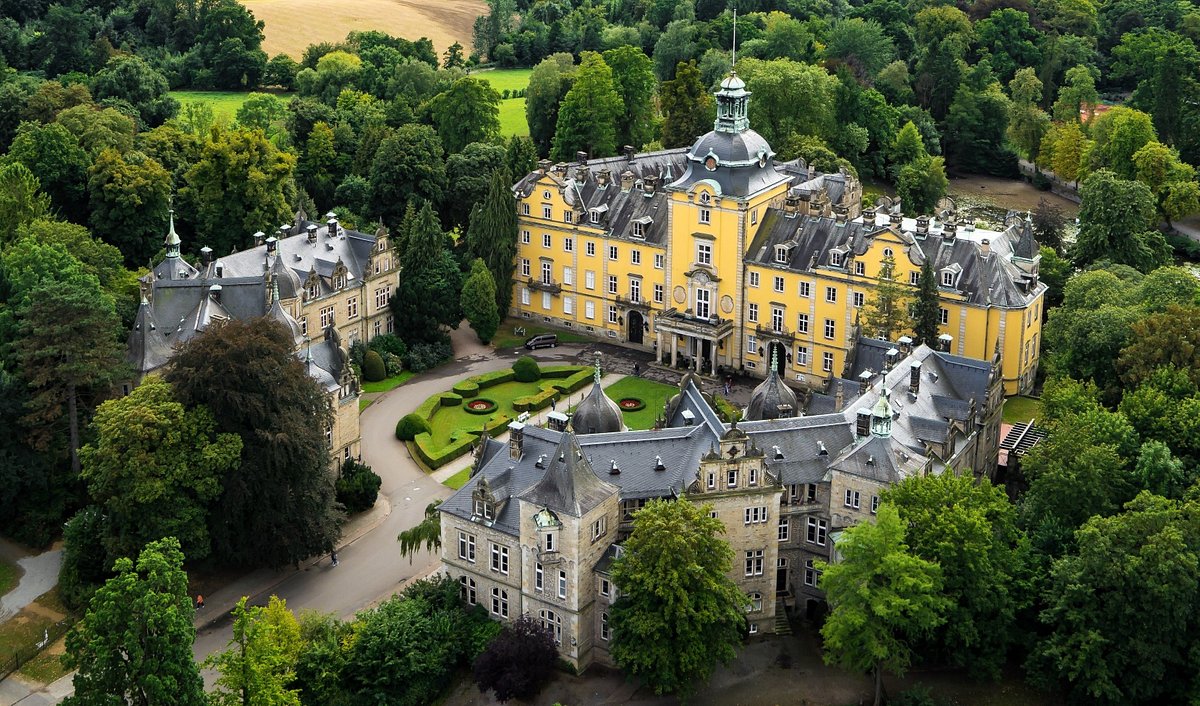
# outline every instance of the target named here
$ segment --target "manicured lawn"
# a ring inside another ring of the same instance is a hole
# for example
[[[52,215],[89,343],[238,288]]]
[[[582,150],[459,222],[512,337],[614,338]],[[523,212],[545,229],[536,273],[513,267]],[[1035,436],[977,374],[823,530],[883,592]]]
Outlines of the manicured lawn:
[[[661,412],[665,403],[679,391],[676,387],[655,382],[632,376],[628,376],[607,387],[605,391],[609,398],[618,403],[623,397],[636,397],[645,403],[645,407],[636,411],[623,411],[624,420],[627,427],[633,430],[642,430],[652,428],[657,417]]]
[[[506,319],[501,325],[491,343],[497,349],[509,348],[523,346],[526,339],[532,336],[544,333],[556,333],[560,343],[585,343],[595,339],[583,335],[533,324],[525,320],[519,319]],[[513,331],[518,327],[525,328],[524,334],[517,334]]]
[[[1029,421],[1040,415],[1040,404],[1038,400],[1028,397],[1019,396],[1009,398],[1005,401],[1002,414],[1003,422],[1012,424]]]
[[[369,399],[361,398],[359,405],[359,411],[361,412],[367,408],[373,403],[374,399]]]
[[[514,136],[525,136],[530,134],[526,114],[526,108],[525,97],[500,101],[499,115],[501,135],[505,137]]]
[[[237,111],[249,96],[251,92],[215,91],[172,91],[168,93],[182,104],[188,102],[202,102],[211,105],[215,118],[223,118],[232,122],[235,118]],[[295,93],[275,93],[275,95],[286,103],[292,99]]]
[[[0,596],[5,595],[17,585],[19,577],[19,570],[15,563],[11,563],[6,560],[0,560]]]
[[[440,407],[433,415],[431,422],[433,447],[439,448],[459,439],[470,431],[477,431],[483,428],[484,424],[503,414],[514,420],[519,413],[512,406],[512,401],[518,398],[539,394],[543,379],[535,382],[527,383],[512,381],[503,383],[481,390],[477,397],[465,399],[462,405]],[[498,409],[490,415],[473,414],[468,412],[464,405],[479,397],[496,403]]]
[[[497,92],[502,92],[507,89],[511,91],[523,89],[527,87],[532,70],[531,68],[481,70],[471,73],[472,77],[488,81]]]
[[[416,374],[411,371],[403,371],[399,375],[376,382],[364,382],[361,390],[365,393],[370,393],[387,392],[401,385]]]
[[[456,490],[462,487],[466,483],[469,478],[471,467],[468,466],[452,476],[442,483],[446,486]]]

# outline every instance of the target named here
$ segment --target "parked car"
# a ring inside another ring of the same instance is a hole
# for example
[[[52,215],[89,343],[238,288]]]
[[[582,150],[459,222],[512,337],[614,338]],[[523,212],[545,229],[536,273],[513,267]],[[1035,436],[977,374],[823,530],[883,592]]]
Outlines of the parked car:
[[[525,348],[529,350],[533,350],[546,347],[552,348],[557,346],[558,342],[558,338],[556,334],[541,334],[530,337],[525,342]]]

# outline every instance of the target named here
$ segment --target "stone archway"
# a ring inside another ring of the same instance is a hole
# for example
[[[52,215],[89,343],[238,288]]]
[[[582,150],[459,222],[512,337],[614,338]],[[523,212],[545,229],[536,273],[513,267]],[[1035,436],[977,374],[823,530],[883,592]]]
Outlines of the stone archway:
[[[628,342],[640,345],[644,343],[644,332],[646,328],[646,324],[644,316],[638,310],[630,310],[627,315],[628,327]]]

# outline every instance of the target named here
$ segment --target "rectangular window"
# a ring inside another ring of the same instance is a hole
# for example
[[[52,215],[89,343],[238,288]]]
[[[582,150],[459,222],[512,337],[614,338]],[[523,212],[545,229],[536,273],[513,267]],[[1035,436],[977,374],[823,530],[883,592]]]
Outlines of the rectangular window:
[[[509,570],[509,555],[507,547],[503,547],[493,543],[491,546],[491,569],[504,575],[507,575]]]
[[[320,309],[320,325],[322,329],[325,329],[334,323],[334,307],[331,306]]]
[[[711,224],[711,209],[700,209],[699,216],[699,222],[702,224]]]
[[[564,600],[567,596],[567,575],[565,570],[559,570],[558,587],[558,597]]]
[[[799,282],[799,296],[804,297],[811,297],[811,282]]]
[[[858,307],[864,306],[864,292],[852,292],[852,300],[853,306]]]
[[[778,307],[772,307],[771,323],[773,331],[780,332],[784,329],[784,312],[782,308]]]
[[[531,302],[530,294],[530,290],[527,288],[521,288],[521,301],[522,305],[529,306]]]
[[[544,572],[543,565],[539,562],[535,562],[535,590],[542,591],[544,587]]]
[[[566,223],[573,223],[573,212],[569,209],[565,209],[563,213],[563,221]]]
[[[602,578],[600,581],[600,587],[599,591],[601,596],[609,597],[611,593],[611,585],[609,579]]]
[[[618,248],[615,246],[608,246],[608,259],[612,261],[618,260],[619,258]]]
[[[842,267],[844,259],[844,253],[839,252],[831,252],[831,265],[834,267]]]
[[[522,202],[522,214],[527,216],[530,215],[531,209],[530,204],[526,202]]]
[[[617,277],[614,275],[607,275],[607,292],[610,294],[617,294]]]
[[[664,286],[657,283],[653,285],[653,293],[654,301],[657,305],[663,303],[664,295]]]
[[[815,587],[818,585],[821,572],[815,569],[814,560],[810,559],[805,561],[804,582],[806,586]]]
[[[696,259],[698,264],[705,265],[712,265],[712,247],[711,243],[701,242],[697,244],[697,252]]]
[[[564,238],[564,252],[574,252],[574,242],[573,238],[568,236]]]
[[[949,321],[949,313],[948,309],[944,308],[939,308],[939,323],[943,325],[948,325]]]
[[[834,339],[836,334],[836,324],[834,319],[826,318],[824,324],[824,337],[830,340]]]
[[[909,284],[913,286],[918,286],[920,279],[920,275],[918,271],[911,271],[909,277]]]
[[[595,319],[595,303],[591,301],[585,301],[585,318],[590,319]]]
[[[737,486],[737,481],[738,473],[737,469],[727,470],[727,487],[733,488]]]
[[[521,273],[522,277],[531,277],[531,264],[530,260],[526,258],[521,258]]]
[[[569,266],[564,266],[563,271],[563,284],[573,286],[574,283],[573,278],[573,268]]]
[[[836,303],[838,299],[837,292],[837,288],[830,286],[826,286],[825,298],[826,302],[831,303]]]
[[[823,372],[832,372],[834,364],[834,356],[832,352],[823,352],[823,357],[822,368]]]
[[[781,276],[775,276],[773,280],[774,291],[780,293],[784,292],[784,278]]]
[[[696,290],[696,298],[695,315],[699,318],[704,319],[710,317],[710,292],[708,289],[700,288]]]
[[[587,256],[594,256],[596,248],[595,247],[595,243],[588,241],[585,245],[585,252]]]
[[[873,495],[871,499],[871,514],[876,514],[879,506],[879,496]]]
[[[748,319],[750,323],[758,323],[758,305],[755,303],[750,303],[748,307]]]
[[[707,489],[715,489],[716,485],[716,473],[710,471],[707,475]]]
[[[631,263],[635,265],[641,265],[641,251],[637,249],[633,249],[631,252]]]
[[[475,536],[459,531],[459,538],[458,557],[466,561],[473,563],[475,562]]]
[[[521,243],[527,245],[531,243],[531,234],[529,230],[522,230],[521,235]]]
[[[801,367],[807,367],[810,361],[809,356],[810,353],[808,348],[804,346],[797,347],[796,356],[797,364]]]
[[[645,234],[645,225],[639,221],[635,221],[633,224],[633,237],[638,238],[644,238]]]
[[[541,263],[541,282],[544,284],[552,284],[553,281],[552,276],[552,263],[544,259]]]
[[[751,212],[751,225],[753,225],[757,224],[757,217],[758,211],[756,208],[755,210]]]
[[[810,319],[809,314],[799,314],[797,321],[797,332],[801,334],[808,334],[809,332]]]
[[[758,351],[757,341],[755,336],[747,336],[747,351],[752,354],[757,353]]]
[[[547,220],[552,219],[552,207],[547,204],[543,204],[542,209],[542,217]]]
[[[590,215],[590,224],[598,224],[600,221],[600,214],[598,211],[592,210],[589,215]]]
[[[844,506],[850,508],[859,509],[860,505],[860,495],[859,491],[849,489],[845,489]]]
[[[573,297],[568,296],[563,298],[563,313],[566,315],[573,315],[574,311],[573,302]]]
[[[953,272],[942,272],[942,286],[947,287],[953,287],[954,281],[954,276]]]
[[[745,576],[761,576],[763,573],[765,549],[745,551]]]
[[[607,528],[607,517],[602,517],[592,523],[592,541],[594,542],[606,534]]]
[[[865,263],[857,260],[854,264],[855,275],[860,276],[865,276]]]
[[[607,641],[610,639],[609,615],[608,612],[601,612],[601,625],[600,636],[602,640]]]
[[[826,520],[809,517],[807,521],[807,542],[823,546],[826,544],[827,524]]]
[[[542,297],[542,308],[547,311],[552,310],[552,295],[548,292],[543,292]]]
[[[656,253],[654,256],[654,267],[657,269],[663,269],[665,265],[665,259],[664,255],[660,253]]]
[[[357,297],[352,297],[347,300],[347,319],[353,319],[357,318],[359,314],[359,310]]]
[[[617,311],[616,307],[612,306],[607,306],[607,317],[608,323],[613,324],[617,324]]]
[[[789,251],[787,247],[783,246],[776,246],[775,253],[775,263],[787,264],[788,260],[788,255]]]
[[[786,517],[779,517],[777,534],[778,536],[778,541],[785,542],[789,540],[790,528],[790,518]]]
[[[543,234],[543,248],[550,248],[552,244],[552,238],[550,234]]]
[[[641,280],[636,278],[630,278],[630,300],[635,303],[639,303],[641,300]]]
[[[815,502],[817,498],[817,485],[813,483],[808,483],[810,484],[806,484],[806,498],[807,502]]]
[[[752,270],[749,274],[749,287],[759,287],[760,283],[760,273]]]
[[[585,288],[591,290],[595,290],[595,271],[585,271]]]
[[[763,523],[768,520],[768,512],[766,506],[745,507],[744,514],[744,525]]]
[[[507,591],[496,588],[492,588],[492,613],[503,618],[508,618],[509,614],[508,596]]]

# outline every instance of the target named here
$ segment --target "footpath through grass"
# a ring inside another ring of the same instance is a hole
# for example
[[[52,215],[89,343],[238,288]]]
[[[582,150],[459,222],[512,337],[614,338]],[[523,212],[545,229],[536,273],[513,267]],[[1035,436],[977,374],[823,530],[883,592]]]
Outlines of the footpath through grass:
[[[182,90],[180,91],[170,91],[169,95],[179,101],[182,105],[189,102],[208,104],[212,109],[215,118],[227,120],[231,123],[235,119],[237,111],[247,99],[251,92],[220,91],[202,91]],[[287,104],[296,94],[291,92],[259,91],[266,93],[271,93]]]
[[[651,381],[639,377],[627,376],[605,389],[607,396],[619,405],[623,398],[635,398],[640,400],[646,405],[641,409],[633,411],[622,409],[625,425],[632,430],[643,430],[652,428],[665,403],[679,391],[677,387]]]
[[[0,660],[18,659],[24,663],[19,673],[41,683],[48,683],[66,674],[58,658],[62,654],[60,637],[64,635],[74,618],[62,603],[55,588],[40,596],[29,605],[0,625]],[[51,644],[38,648],[48,634]]]

